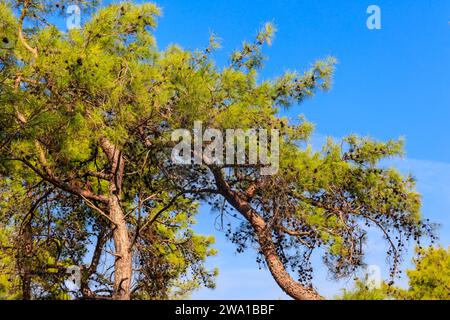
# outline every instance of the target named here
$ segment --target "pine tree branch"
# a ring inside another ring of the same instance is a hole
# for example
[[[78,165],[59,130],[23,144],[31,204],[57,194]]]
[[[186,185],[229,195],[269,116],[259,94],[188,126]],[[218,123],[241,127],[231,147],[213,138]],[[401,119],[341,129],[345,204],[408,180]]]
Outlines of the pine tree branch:
[[[36,58],[38,57],[38,53],[37,48],[34,48],[29,45],[23,33],[23,26],[24,20],[28,12],[29,6],[30,6],[30,2],[29,0],[25,0],[23,6],[20,17],[19,16],[18,31],[19,39],[26,49],[31,52],[34,57]]]

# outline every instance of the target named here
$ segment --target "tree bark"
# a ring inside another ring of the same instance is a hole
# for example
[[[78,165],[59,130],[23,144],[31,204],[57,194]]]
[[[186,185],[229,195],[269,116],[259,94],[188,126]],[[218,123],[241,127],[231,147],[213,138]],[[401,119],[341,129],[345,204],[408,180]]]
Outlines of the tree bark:
[[[323,297],[318,294],[314,289],[305,287],[293,279],[284,266],[277,253],[276,248],[271,236],[271,232],[268,228],[266,223],[262,217],[253,209],[249,203],[234,192],[231,189],[222,176],[221,172],[213,170],[217,186],[220,192],[231,205],[246,218],[253,228],[267,265],[274,279],[283,291],[295,300],[323,300]]]
[[[126,221],[125,214],[121,205],[122,184],[124,169],[124,161],[121,150],[112,144],[105,138],[101,138],[100,143],[104,152],[107,156],[111,165],[111,178],[109,182],[108,206],[109,216],[113,222],[112,229],[115,252],[114,290],[113,299],[118,300],[129,300],[131,296],[132,264],[131,242]]]
[[[130,240],[126,223],[125,216],[117,197],[113,195],[110,200],[109,207],[109,212],[111,219],[115,222],[115,226],[113,226],[113,237],[115,249],[115,261],[114,284],[114,291],[113,298],[116,300],[129,300],[131,296],[132,260],[132,257],[130,249]]]
[[[257,235],[261,250],[265,258],[266,263],[274,279],[284,292],[295,300],[323,300],[323,297],[318,294],[315,290],[303,286],[298,282],[294,280],[286,270],[278,255],[277,254],[275,246],[270,236],[266,235],[264,230],[262,231],[257,231],[257,227],[253,226]]]
[[[284,292],[295,300],[322,300],[323,298],[313,289],[305,287],[293,279],[291,275],[286,270],[277,253],[275,245],[272,239],[270,230],[268,230],[264,219],[254,212],[250,205],[244,201],[238,199],[236,208],[238,209],[251,224],[255,232],[262,253],[265,259],[267,265],[274,279]]]

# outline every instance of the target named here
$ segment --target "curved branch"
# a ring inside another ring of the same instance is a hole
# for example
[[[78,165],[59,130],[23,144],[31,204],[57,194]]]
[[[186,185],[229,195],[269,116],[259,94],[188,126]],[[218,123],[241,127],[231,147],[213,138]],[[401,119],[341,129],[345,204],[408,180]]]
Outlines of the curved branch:
[[[256,235],[262,253],[269,269],[274,279],[284,292],[296,300],[322,300],[323,298],[314,289],[305,287],[293,279],[291,275],[287,271],[283,263],[278,255],[276,247],[271,236],[271,231],[262,217],[253,209],[249,203],[233,191],[223,177],[221,169],[215,168],[210,168],[216,180],[216,184],[222,195],[235,209],[245,217],[252,226]]]
[[[23,26],[24,20],[28,12],[30,2],[29,0],[25,0],[23,6],[20,17],[19,18],[18,29],[18,33],[19,39],[20,41],[27,50],[31,52],[34,57],[36,58],[38,57],[38,53],[37,48],[34,48],[29,45],[23,33]]]

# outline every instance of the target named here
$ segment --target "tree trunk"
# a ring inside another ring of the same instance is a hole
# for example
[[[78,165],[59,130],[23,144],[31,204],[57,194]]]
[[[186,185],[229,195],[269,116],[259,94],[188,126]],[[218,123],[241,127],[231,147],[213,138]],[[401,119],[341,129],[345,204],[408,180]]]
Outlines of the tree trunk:
[[[265,221],[251,209],[249,205],[244,203],[244,205],[240,205],[241,210],[252,226],[256,234],[261,251],[264,256],[267,265],[274,279],[284,292],[295,300],[322,300],[323,298],[314,290],[301,285],[298,281],[295,281],[285,268],[278,255],[272,239],[270,230],[267,230]]]
[[[323,298],[313,289],[302,286],[299,282],[295,281],[287,271],[277,254],[275,246],[270,236],[267,236],[264,231],[257,231],[254,225],[255,231],[257,234],[261,250],[265,258],[266,263],[274,279],[284,292],[295,300],[322,300]]]
[[[121,150],[107,139],[103,137],[100,140],[100,145],[107,156],[111,166],[111,177],[109,182],[108,209],[110,219],[113,221],[112,226],[113,238],[115,249],[114,293],[113,294],[113,299],[118,300],[129,300],[131,296],[132,264],[132,252],[131,243],[125,216],[121,203],[122,187],[124,168],[124,161]]]
[[[113,228],[113,237],[115,249],[115,261],[114,284],[114,293],[113,298],[116,300],[129,300],[131,291],[132,267],[132,255],[130,249],[130,240],[128,232],[124,213],[116,196],[110,198],[109,209],[110,218],[117,224]]]
[[[267,228],[266,222],[251,206],[248,202],[244,200],[235,193],[231,189],[222,176],[221,171],[213,170],[217,186],[221,193],[229,203],[249,221],[253,228],[267,265],[274,279],[283,291],[295,300],[322,300],[323,298],[314,289],[305,287],[298,282],[294,280],[285,268],[278,255],[271,236],[271,232]]]

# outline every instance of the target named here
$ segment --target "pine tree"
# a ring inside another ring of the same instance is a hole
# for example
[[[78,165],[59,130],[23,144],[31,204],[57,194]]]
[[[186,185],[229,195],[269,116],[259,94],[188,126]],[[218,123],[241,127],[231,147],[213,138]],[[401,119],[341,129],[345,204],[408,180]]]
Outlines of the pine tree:
[[[102,232],[113,242],[115,263],[112,298],[127,299],[133,297],[132,280],[144,278],[135,289],[148,288],[138,296],[152,298],[155,289],[174,282],[179,275],[193,270],[197,278],[210,287],[211,275],[202,265],[205,258],[214,253],[210,248],[211,239],[195,235],[189,227],[199,202],[208,202],[222,214],[239,215],[244,219],[237,228],[230,226],[228,235],[240,252],[249,247],[258,247],[258,261],[268,267],[276,282],[287,294],[296,299],[322,299],[312,286],[311,254],[320,248],[326,265],[334,277],[346,277],[363,265],[367,230],[371,226],[381,230],[390,247],[392,276],[396,274],[405,241],[431,234],[431,227],[420,218],[420,195],[416,192],[414,179],[400,174],[396,169],[379,166],[380,160],[403,154],[402,141],[380,142],[352,135],[339,142],[330,139],[320,152],[300,147],[312,135],[313,125],[302,117],[297,121],[278,116],[280,109],[296,106],[319,91],[330,89],[336,61],[333,57],[319,60],[303,73],[290,72],[271,80],[262,80],[257,76],[264,63],[263,46],[271,43],[275,30],[271,24],[266,24],[253,42],[244,42],[243,47],[232,54],[229,65],[221,69],[214,64],[211,53],[219,46],[214,36],[205,51],[188,51],[174,45],[164,50],[157,49],[153,34],[159,9],[153,4],[114,4],[100,10],[80,29],[64,34],[55,27],[40,24],[46,15],[55,10],[51,1],[14,1],[16,14],[3,2],[1,10],[4,35],[15,46],[1,49],[0,113],[1,161],[4,180],[14,176],[27,191],[36,182],[43,183],[43,190],[30,198],[37,200],[47,191],[69,201],[73,209],[83,209],[96,227],[98,241],[102,242]],[[271,176],[260,175],[261,165],[215,164],[181,166],[172,161],[172,131],[182,128],[193,128],[196,121],[203,121],[205,128],[277,130],[281,133],[279,170]],[[132,275],[137,256],[142,267],[137,275]],[[183,266],[174,273],[165,264]],[[174,248],[186,254],[170,256]],[[291,271],[298,273],[299,282],[293,278]],[[23,29],[34,23],[36,27]]]
[[[192,227],[198,204],[172,188],[170,180],[158,170],[156,153],[151,152],[149,135],[161,124],[164,107],[170,97],[164,92],[155,100],[151,89],[161,66],[152,66],[157,59],[162,63],[168,63],[156,50],[153,37],[147,30],[154,27],[159,10],[154,4],[134,5],[130,4],[112,5],[98,12],[82,30],[73,30],[66,35],[53,26],[40,23],[50,14],[63,10],[71,1],[59,2],[57,8],[53,1],[13,1],[11,6],[3,1],[0,10],[3,36],[16,45],[0,49],[1,69],[0,99],[1,175],[2,190],[1,197],[2,228],[12,226],[9,248],[2,251],[12,257],[17,257],[14,268],[21,277],[23,299],[42,297],[61,298],[68,290],[63,290],[64,272],[69,265],[83,266],[80,292],[74,294],[87,298],[111,297],[115,299],[176,297],[188,294],[200,286],[213,287],[215,271],[207,271],[203,265],[204,259],[216,253],[211,247],[214,239],[194,234]],[[105,271],[104,259],[114,262],[113,273]],[[84,267],[87,251],[92,250],[92,260]],[[140,270],[133,275],[132,268]],[[35,23],[36,27],[24,28]]]
[[[406,275],[408,279],[408,288],[403,288],[395,287],[384,282],[379,288],[369,288],[364,281],[359,279],[355,281],[354,289],[348,290],[343,289],[343,294],[335,298],[346,300],[385,300],[389,299],[406,300],[450,300],[450,248],[434,247],[431,246],[427,248],[416,248],[416,256],[413,260],[415,269],[406,270]]]
[[[406,274],[408,278],[408,287],[406,290],[397,288],[392,290],[392,294],[396,299],[413,300],[450,300],[450,248],[433,247],[427,248],[417,248],[416,251],[417,256],[413,260],[415,268],[407,270]]]

